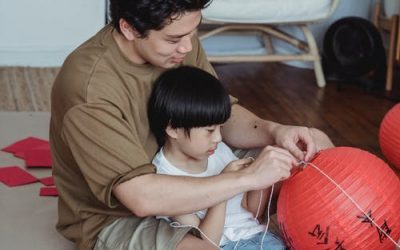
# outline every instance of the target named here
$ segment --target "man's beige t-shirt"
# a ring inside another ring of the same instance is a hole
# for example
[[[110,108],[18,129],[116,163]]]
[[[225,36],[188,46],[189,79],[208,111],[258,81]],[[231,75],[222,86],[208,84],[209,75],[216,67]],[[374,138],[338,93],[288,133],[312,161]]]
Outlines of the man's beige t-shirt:
[[[113,186],[137,176],[155,172],[154,166],[150,163],[158,147],[155,139],[150,131],[147,116],[147,103],[154,81],[164,69],[149,65],[137,65],[128,60],[122,53],[113,38],[112,33],[117,31],[110,26],[106,27],[74,51],[65,61],[55,81],[52,92],[52,100],[50,135],[55,183],[59,191],[59,218],[56,229],[66,237],[77,243],[78,248],[92,248],[95,243],[97,235],[102,228],[119,217],[131,215],[131,212],[117,201],[112,194]],[[215,75],[214,71],[207,60],[197,38],[193,42],[193,49],[182,64],[199,67]]]

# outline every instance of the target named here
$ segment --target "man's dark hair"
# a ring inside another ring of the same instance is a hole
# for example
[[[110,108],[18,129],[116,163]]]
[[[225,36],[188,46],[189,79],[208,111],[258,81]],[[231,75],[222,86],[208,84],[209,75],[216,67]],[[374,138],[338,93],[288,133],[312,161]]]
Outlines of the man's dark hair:
[[[208,126],[225,123],[230,116],[231,110],[230,99],[228,94],[218,79],[212,75],[200,69],[187,66],[183,66],[165,71],[156,81],[148,104],[148,115],[150,127],[157,140],[160,147],[165,143],[166,132],[164,132],[169,124],[172,128],[183,128],[189,137],[191,128]]]
[[[177,18],[186,12],[196,11],[205,8],[213,0],[111,0],[110,3],[111,23],[120,33],[119,20],[122,18],[126,20],[142,37],[147,37],[149,30],[160,30]]]

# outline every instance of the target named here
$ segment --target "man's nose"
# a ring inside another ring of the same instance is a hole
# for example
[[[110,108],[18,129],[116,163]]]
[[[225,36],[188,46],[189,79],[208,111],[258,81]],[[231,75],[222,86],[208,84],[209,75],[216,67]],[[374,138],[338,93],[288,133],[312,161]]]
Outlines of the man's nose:
[[[182,54],[185,54],[191,51],[192,49],[192,44],[191,37],[187,36],[187,37],[182,38],[181,42],[178,47],[178,52]]]

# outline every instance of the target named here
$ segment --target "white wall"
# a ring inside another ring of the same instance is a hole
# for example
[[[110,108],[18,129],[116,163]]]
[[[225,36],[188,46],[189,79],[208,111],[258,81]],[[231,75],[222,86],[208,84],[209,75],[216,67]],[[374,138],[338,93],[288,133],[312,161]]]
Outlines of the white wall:
[[[101,28],[105,22],[105,0],[99,0],[0,0],[0,66],[37,66],[41,67],[50,66],[60,66],[66,57],[71,51]]]
[[[383,9],[386,16],[391,16],[400,13],[400,0],[384,0],[383,3]]]

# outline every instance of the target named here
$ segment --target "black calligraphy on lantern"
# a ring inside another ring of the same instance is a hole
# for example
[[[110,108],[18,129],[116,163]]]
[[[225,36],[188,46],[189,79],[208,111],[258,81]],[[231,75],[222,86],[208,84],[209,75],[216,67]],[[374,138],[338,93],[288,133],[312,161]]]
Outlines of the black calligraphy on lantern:
[[[371,228],[373,225],[372,220],[373,220],[372,216],[372,212],[373,211],[369,210],[366,216],[365,214],[359,215],[356,217],[359,219],[361,219],[361,223],[366,223],[370,224]]]
[[[335,244],[336,248],[335,246],[334,250],[345,250],[344,245],[343,247],[344,241],[345,240],[340,241],[339,239],[336,239]]]
[[[371,228],[373,225],[376,228],[380,242],[381,243],[383,243],[384,239],[390,234],[392,230],[389,226],[386,219],[385,219],[383,224],[379,227],[378,225],[374,225],[373,221],[375,221],[372,216],[372,212],[370,209],[367,214],[358,215],[357,218],[360,219],[361,219],[361,223],[366,223],[370,224]]]
[[[323,244],[326,245],[329,243],[329,226],[326,227],[324,231],[319,224],[317,224],[312,231],[313,232],[308,232],[309,234],[319,240],[317,243],[317,245]]]
[[[386,236],[389,235],[390,235],[391,231],[392,231],[390,227],[388,225],[386,220],[384,220],[384,224],[379,228],[381,229],[377,228],[377,229],[380,241],[380,243],[383,243],[383,240],[388,237]]]
[[[338,237],[334,242],[329,243],[329,235],[330,227],[328,226],[324,228],[319,224],[317,224],[313,229],[313,230],[307,233],[319,241],[315,244],[319,245],[323,245],[327,248],[323,248],[326,250],[345,250],[344,244],[344,240],[340,240]],[[330,245],[330,246],[327,245],[331,244]]]

